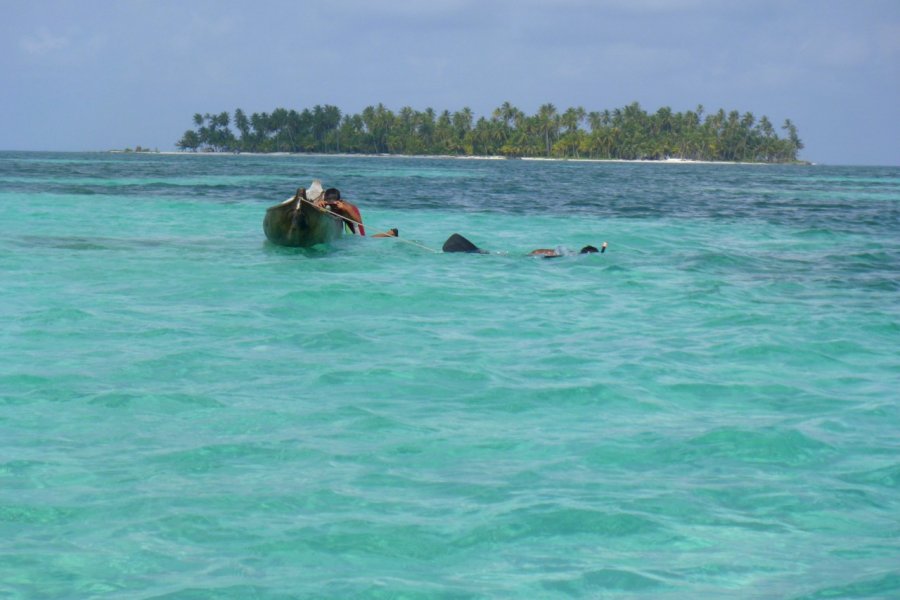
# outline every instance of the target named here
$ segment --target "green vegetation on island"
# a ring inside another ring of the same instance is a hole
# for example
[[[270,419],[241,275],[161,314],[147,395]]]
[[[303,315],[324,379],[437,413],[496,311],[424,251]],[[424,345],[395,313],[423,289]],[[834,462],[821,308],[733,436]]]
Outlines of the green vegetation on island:
[[[487,117],[476,118],[468,107],[456,112],[417,111],[408,106],[395,113],[381,104],[365,108],[361,114],[343,114],[339,108],[327,104],[300,111],[277,108],[270,113],[254,113],[248,117],[240,108],[230,117],[228,113],[193,115],[194,129],[186,131],[176,145],[180,150],[223,152],[286,152],[485,156],[651,160],[674,158],[689,160],[757,162],[795,162],[803,145],[790,118],[783,123],[784,137],[779,137],[766,115],[758,119],[750,112],[720,110],[706,115],[702,105],[682,113],[664,107],[650,115],[635,102],[621,109],[587,112],[579,106],[560,113],[553,104],[543,104],[534,115],[527,115],[507,101]]]
[[[130,153],[134,152],[135,153],[159,153],[158,147],[151,150],[149,147],[143,147],[137,144],[134,149],[127,147],[123,150],[115,151],[114,152]]]

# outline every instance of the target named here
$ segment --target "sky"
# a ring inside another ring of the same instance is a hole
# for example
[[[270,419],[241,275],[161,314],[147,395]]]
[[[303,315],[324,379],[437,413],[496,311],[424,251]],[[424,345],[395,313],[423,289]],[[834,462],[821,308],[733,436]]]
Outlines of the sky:
[[[702,105],[708,114],[721,108],[767,116],[777,127],[791,118],[805,146],[799,157],[822,164],[900,165],[900,0],[243,0],[0,0],[0,150],[104,150],[138,146],[170,150],[192,123],[193,113],[258,112],[331,104],[350,114],[380,102],[396,112],[403,107],[455,111],[466,107],[486,118],[506,100],[530,115],[548,101],[560,110],[580,106],[589,111],[619,108],[636,101],[650,113],[666,105],[679,113]]]

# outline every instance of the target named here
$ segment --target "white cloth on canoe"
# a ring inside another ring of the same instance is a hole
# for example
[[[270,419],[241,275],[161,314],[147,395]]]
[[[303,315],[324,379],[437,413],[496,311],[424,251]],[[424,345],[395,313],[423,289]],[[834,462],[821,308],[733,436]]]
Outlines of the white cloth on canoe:
[[[324,193],[320,180],[316,179],[311,184],[309,188],[307,188],[306,193],[307,200],[312,201],[318,200],[320,196]]]

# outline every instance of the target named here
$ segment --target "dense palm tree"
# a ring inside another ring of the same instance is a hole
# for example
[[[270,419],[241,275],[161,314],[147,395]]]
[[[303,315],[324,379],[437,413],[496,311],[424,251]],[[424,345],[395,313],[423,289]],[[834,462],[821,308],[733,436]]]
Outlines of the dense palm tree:
[[[660,159],[671,156],[690,159],[794,162],[803,145],[795,125],[789,118],[784,123],[785,138],[779,138],[768,117],[722,109],[707,115],[703,105],[679,114],[664,106],[649,115],[636,101],[620,109],[587,112],[581,107],[570,107],[560,114],[552,103],[542,104],[534,115],[526,114],[506,101],[487,117],[476,118],[469,106],[455,112],[444,110],[439,115],[430,107],[421,112],[407,105],[396,114],[381,104],[366,107],[361,114],[343,115],[337,107],[325,104],[300,111],[277,108],[270,113],[254,113],[249,117],[238,107],[232,120],[227,113],[193,115],[194,130],[188,130],[176,144],[183,150],[206,149],[216,151],[239,149],[247,151],[342,152],[532,156]],[[239,140],[229,128],[232,122],[238,133]]]
[[[242,149],[250,143],[251,134],[250,133],[250,121],[242,109],[237,108],[234,113],[234,120],[235,126],[240,134],[240,145]]]
[[[550,102],[539,107],[537,117],[537,123],[539,131],[543,138],[546,150],[546,156],[550,157],[551,151],[551,140],[555,140],[558,136],[559,126],[559,117],[555,106]]]

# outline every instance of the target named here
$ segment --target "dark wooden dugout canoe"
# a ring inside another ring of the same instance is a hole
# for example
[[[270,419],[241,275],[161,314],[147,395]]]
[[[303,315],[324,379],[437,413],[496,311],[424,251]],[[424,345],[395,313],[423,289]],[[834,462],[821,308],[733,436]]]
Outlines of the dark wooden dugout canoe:
[[[265,234],[269,241],[277,245],[295,247],[310,247],[317,244],[327,243],[341,236],[343,228],[343,220],[305,201],[299,194],[280,204],[268,208],[264,217],[263,226]]]

